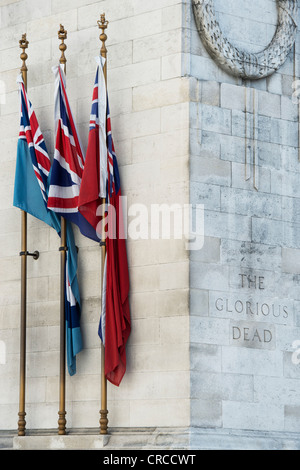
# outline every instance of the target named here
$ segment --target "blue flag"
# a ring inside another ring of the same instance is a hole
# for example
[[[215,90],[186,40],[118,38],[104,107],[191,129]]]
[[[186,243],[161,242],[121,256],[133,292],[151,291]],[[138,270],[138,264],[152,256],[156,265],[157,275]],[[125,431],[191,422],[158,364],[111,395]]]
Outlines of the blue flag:
[[[61,224],[59,216],[47,208],[49,181],[51,170],[51,164],[44,140],[31,104],[28,98],[22,78],[20,75],[18,79],[21,102],[21,117],[19,138],[18,142],[13,205],[37,218],[56,230],[60,236]],[[77,277],[77,250],[71,224],[67,221],[67,245],[66,266],[65,301],[66,327],[67,361],[69,374],[73,376],[76,372],[76,356],[82,349],[82,340],[80,326],[81,303]]]

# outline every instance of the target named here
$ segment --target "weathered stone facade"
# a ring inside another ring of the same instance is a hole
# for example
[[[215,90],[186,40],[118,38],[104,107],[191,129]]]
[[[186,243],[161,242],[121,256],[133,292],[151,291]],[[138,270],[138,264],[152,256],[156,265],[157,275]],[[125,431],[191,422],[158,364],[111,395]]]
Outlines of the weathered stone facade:
[[[19,43],[22,33],[28,33],[28,93],[34,107],[50,153],[53,153],[54,132],[53,95],[54,87],[51,67],[57,64],[60,56],[57,32],[61,22],[68,32],[67,47],[67,87],[73,111],[83,145],[86,151],[92,95],[96,70],[94,57],[101,51],[97,22],[104,11],[108,20],[108,83],[113,132],[120,168],[123,192],[128,198],[128,208],[133,203],[144,204],[148,209],[151,203],[188,203],[189,79],[181,77],[181,57],[182,3],[176,0],[145,2],[139,0],[71,1],[28,1],[1,1],[1,46],[0,56],[1,78],[5,87],[1,103],[1,186],[0,339],[6,347],[5,363],[0,365],[0,429],[16,429],[18,418],[19,379],[20,271],[20,212],[12,207],[15,161],[19,122],[19,107],[16,80],[21,65]],[[188,258],[183,241],[151,240],[129,240],[127,245],[130,268],[132,331],[127,350],[128,370],[120,388],[108,387],[109,426],[113,427],[184,426],[189,422]],[[39,261],[28,260],[28,300],[26,429],[57,428],[59,357],[59,242],[56,233],[28,216],[28,249],[41,252]],[[97,428],[99,424],[100,396],[100,344],[98,336],[101,285],[100,274],[100,249],[95,243],[83,238],[75,228],[76,242],[79,248],[79,278],[82,301],[82,326],[84,349],[77,357],[77,375],[67,378],[67,428]]]
[[[195,96],[190,107],[190,196],[193,203],[205,202],[205,244],[203,250],[190,254],[191,372],[191,425],[230,429],[290,432],[299,432],[299,368],[296,358],[299,333],[299,267],[297,262],[299,246],[299,224],[297,207],[299,202],[298,119],[298,106],[292,102],[294,69],[292,52],[283,66],[268,78],[256,81],[244,81],[224,73],[204,49],[192,19],[190,34],[190,74],[195,80]],[[254,52],[266,47],[276,28],[276,2],[222,2],[215,1],[215,5],[224,33],[239,47]],[[296,77],[299,72],[299,57],[296,52]],[[254,189],[254,175],[258,189]],[[256,157],[255,168],[253,164],[254,152]]]
[[[298,260],[300,247],[299,216],[298,106],[292,102],[294,74],[293,51],[281,68],[269,77],[254,81],[233,77],[220,68],[207,52],[198,34],[190,0],[101,0],[44,1],[42,10],[37,0],[5,0],[1,3],[0,80],[4,90],[0,97],[1,160],[0,291],[0,339],[4,352],[0,350],[0,430],[16,430],[18,416],[20,281],[20,214],[12,205],[19,114],[16,78],[21,64],[18,40],[25,31],[28,38],[28,90],[49,149],[53,154],[53,79],[51,68],[59,59],[57,31],[61,22],[67,30],[67,81],[69,95],[83,144],[86,150],[95,65],[94,58],[100,46],[96,21],[104,10],[108,21],[108,80],[113,131],[124,193],[128,198],[128,206],[143,204],[150,210],[151,204],[204,204],[204,245],[202,250],[186,251],[185,240],[127,239],[131,284],[132,333],[127,348],[128,369],[120,388],[108,387],[109,424],[112,428],[163,428],[162,446],[178,428],[187,447],[229,447],[233,445],[263,447],[299,445],[300,379],[296,341],[300,340],[299,314],[300,292]],[[57,429],[59,356],[59,256],[57,235],[30,217],[28,235],[29,250],[37,249],[42,253],[38,261],[28,260],[28,284],[27,428],[32,429]],[[82,319],[84,351],[78,355],[78,373],[67,381],[67,428],[98,428],[100,401],[100,345],[97,333],[100,307],[100,250],[75,230],[79,254],[79,278],[83,302]],[[268,45],[276,31],[277,17],[276,1],[214,0],[217,18],[225,35],[233,44],[250,52],[258,52]],[[299,73],[299,55],[296,49],[296,77]]]

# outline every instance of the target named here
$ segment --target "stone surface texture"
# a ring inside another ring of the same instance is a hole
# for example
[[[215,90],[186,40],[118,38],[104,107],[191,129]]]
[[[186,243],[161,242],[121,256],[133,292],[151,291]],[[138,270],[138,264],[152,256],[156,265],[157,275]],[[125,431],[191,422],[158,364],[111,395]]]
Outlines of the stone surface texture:
[[[101,47],[97,22],[104,11],[109,22],[107,31],[108,67],[108,84],[113,133],[120,170],[123,192],[128,199],[128,208],[135,202],[149,209],[151,203],[189,203],[189,79],[181,75],[183,6],[180,0],[156,0],[149,2],[138,0],[75,0],[70,1],[2,0],[0,4],[0,70],[1,90],[0,121],[1,146],[0,263],[0,429],[13,430],[17,428],[19,404],[20,249],[21,212],[12,206],[17,142],[19,127],[19,105],[16,80],[21,64],[19,42],[23,33],[28,33],[28,92],[45,138],[49,153],[53,156],[54,134],[54,78],[51,68],[58,63],[60,55],[57,32],[61,23],[67,31],[67,90],[84,149],[87,145],[91,105],[96,69],[95,58]],[[127,349],[128,370],[119,388],[108,385],[109,426],[187,426],[189,422],[189,372],[188,257],[183,240],[128,240],[127,245],[131,285],[130,300],[132,320],[132,330]],[[60,267],[59,242],[57,235],[42,223],[28,216],[28,250],[40,250],[39,261],[28,260],[27,358],[26,409],[27,429],[57,429],[59,390],[59,290]],[[66,392],[67,428],[98,428],[100,415],[100,344],[98,328],[101,307],[100,250],[98,245],[82,237],[75,226],[74,230],[79,252],[79,279],[82,302],[81,323],[84,347],[77,359],[77,374],[71,378],[67,375]]]
[[[228,74],[213,61],[201,42],[193,16],[186,32],[187,73],[194,79],[195,94],[190,107],[190,199],[193,204],[205,203],[205,244],[200,252],[190,252],[191,426],[266,432],[299,433],[299,364],[298,357],[300,280],[299,275],[299,198],[298,123],[299,109],[293,98],[294,61],[292,51],[283,66],[269,77],[258,80],[243,80]],[[275,1],[250,2],[237,0],[226,2],[215,0],[214,4],[218,21],[225,36],[239,48],[254,53],[266,47],[274,35],[279,14]],[[299,55],[296,47],[296,78],[299,74]]]
[[[83,145],[86,150],[96,57],[100,48],[97,20],[104,11],[108,20],[108,79],[113,132],[124,194],[128,197],[128,208],[137,203],[151,210],[151,204],[192,204],[204,208],[192,213],[202,217],[196,228],[201,241],[204,232],[203,249],[187,251],[185,239],[127,239],[131,286],[132,333],[127,348],[128,368],[120,388],[108,387],[109,427],[130,430],[112,437],[106,445],[131,445],[137,435],[141,446],[180,446],[184,448],[251,448],[298,448],[300,423],[300,209],[300,164],[298,159],[299,109],[292,98],[294,75],[293,51],[289,54],[285,63],[268,78],[244,81],[225,72],[209,55],[199,37],[190,0],[64,0],[45,0],[42,7],[38,0],[1,0],[0,5],[0,182],[0,429],[11,433],[17,428],[19,389],[20,252],[20,212],[12,206],[19,114],[16,78],[21,66],[19,40],[26,31],[30,43],[28,51],[28,91],[52,156],[54,138],[52,66],[57,64],[59,57],[57,33],[61,22],[67,30],[67,88]],[[41,252],[39,261],[28,259],[27,428],[34,430],[53,430],[50,446],[68,445],[77,439],[54,440],[57,427],[59,390],[59,241],[55,233],[36,220],[28,217],[28,249]],[[82,300],[82,325],[84,348],[77,358],[77,375],[67,378],[67,429],[95,429],[99,426],[100,392],[100,342],[97,334],[101,302],[100,267],[100,249],[75,230],[76,243],[79,247],[79,278]],[[278,16],[276,0],[214,0],[216,17],[225,36],[237,47],[252,53],[259,52],[269,44],[276,31]],[[90,437],[85,446],[103,446],[102,441]],[[300,75],[299,52],[296,47],[296,77]],[[15,446],[27,446],[27,441],[16,441]],[[35,434],[32,446],[41,445]],[[133,220],[134,210],[128,218],[129,225]]]

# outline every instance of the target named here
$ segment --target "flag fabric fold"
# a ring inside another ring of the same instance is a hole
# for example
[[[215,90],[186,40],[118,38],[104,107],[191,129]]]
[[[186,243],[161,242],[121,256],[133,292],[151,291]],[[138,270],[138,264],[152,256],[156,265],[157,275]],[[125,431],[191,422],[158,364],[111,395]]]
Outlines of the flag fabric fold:
[[[53,67],[53,72],[55,76],[55,113],[56,135],[55,150],[50,179],[48,201],[47,207],[54,212],[77,225],[83,235],[96,241],[99,241],[95,230],[81,214],[78,210],[78,199],[84,165],[84,155],[66,91],[66,83],[64,73],[61,66]]]
[[[61,228],[59,216],[47,208],[49,180],[52,169],[50,160],[44,139],[31,103],[28,98],[21,74],[17,80],[19,86],[20,102],[20,128],[17,151],[13,205],[37,218],[56,230],[59,236]],[[66,301],[66,312],[68,312],[66,326],[67,362],[69,374],[73,376],[76,372],[76,355],[82,350],[82,343],[80,327],[80,296],[77,278],[77,252],[71,223],[67,223],[67,244],[65,297]]]
[[[95,83],[93,93],[88,144],[79,195],[79,211],[101,237],[101,223],[107,224],[108,228],[106,232],[106,255],[103,284],[102,301],[102,309],[99,327],[99,335],[105,347],[105,376],[112,384],[119,386],[126,371],[126,344],[130,334],[131,328],[129,301],[129,275],[123,222],[121,190],[118,166],[112,135],[108,98],[103,70],[105,59],[98,57]],[[104,197],[106,205],[104,220],[99,208],[103,202]]]

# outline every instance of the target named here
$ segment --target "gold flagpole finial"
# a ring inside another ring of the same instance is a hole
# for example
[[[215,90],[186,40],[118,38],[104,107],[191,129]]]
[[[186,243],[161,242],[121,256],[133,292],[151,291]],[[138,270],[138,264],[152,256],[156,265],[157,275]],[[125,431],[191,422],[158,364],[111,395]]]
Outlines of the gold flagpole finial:
[[[20,55],[21,60],[23,61],[21,69],[21,71],[23,78],[24,83],[26,88],[27,88],[27,73],[28,69],[27,68],[26,61],[28,57],[27,53],[25,52],[28,47],[29,43],[28,39],[27,41],[26,32],[24,35],[23,33],[21,40],[19,41],[19,45],[22,50],[23,50],[21,54]]]
[[[62,41],[60,45],[59,46],[61,53],[60,63],[65,65],[66,68],[66,63],[67,61],[65,56],[65,52],[67,48],[66,44],[64,42],[67,38],[67,32],[64,28],[64,26],[60,24],[60,28],[58,32],[58,38]]]
[[[102,57],[106,58],[107,51],[105,43],[106,43],[107,37],[105,30],[107,29],[109,22],[106,20],[105,15],[104,13],[100,15],[100,20],[97,21],[98,26],[102,31],[102,32],[99,37],[101,42],[102,42],[102,45],[100,53]]]

